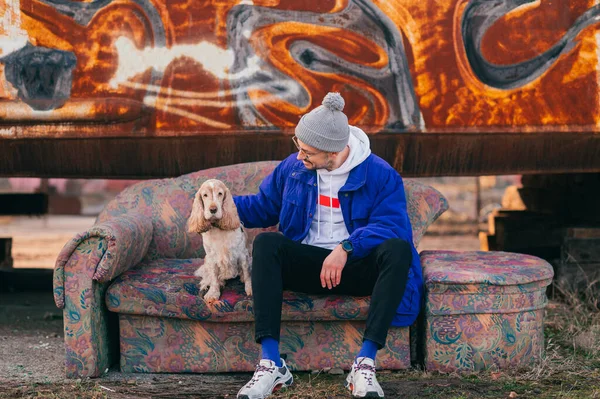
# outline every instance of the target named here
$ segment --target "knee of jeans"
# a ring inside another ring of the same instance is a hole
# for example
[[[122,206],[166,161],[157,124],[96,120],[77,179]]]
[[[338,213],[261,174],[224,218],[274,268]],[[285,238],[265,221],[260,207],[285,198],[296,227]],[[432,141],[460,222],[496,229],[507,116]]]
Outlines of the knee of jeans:
[[[257,235],[253,242],[253,251],[256,251],[257,248],[273,247],[279,241],[285,237],[281,234],[276,232],[265,232]]]
[[[390,256],[394,259],[398,259],[407,258],[412,261],[412,248],[410,244],[406,241],[402,239],[398,238],[393,238],[385,241],[379,246],[378,250],[381,256]]]

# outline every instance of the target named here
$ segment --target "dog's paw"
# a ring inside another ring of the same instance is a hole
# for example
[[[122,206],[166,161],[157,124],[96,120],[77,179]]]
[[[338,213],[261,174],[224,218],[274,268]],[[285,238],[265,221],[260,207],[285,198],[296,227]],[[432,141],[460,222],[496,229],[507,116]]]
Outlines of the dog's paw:
[[[204,301],[210,304],[214,302],[219,300],[220,296],[220,291],[217,289],[211,287],[208,291],[203,297]]]
[[[248,296],[252,296],[252,288],[251,284],[246,283],[245,286],[245,291]]]
[[[199,289],[200,287],[200,291],[207,291],[209,289],[209,285],[206,279],[202,279],[200,282]]]
[[[209,284],[207,279],[202,279],[200,282],[200,290],[203,291],[208,291],[209,287]]]

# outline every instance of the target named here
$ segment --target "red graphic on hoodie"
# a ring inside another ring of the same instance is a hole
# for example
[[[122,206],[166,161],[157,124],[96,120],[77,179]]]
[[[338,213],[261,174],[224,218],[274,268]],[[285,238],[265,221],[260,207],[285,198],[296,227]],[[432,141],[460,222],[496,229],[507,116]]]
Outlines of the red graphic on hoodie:
[[[326,207],[340,208],[340,204],[338,199],[336,198],[329,197],[324,195],[319,195],[319,204]]]

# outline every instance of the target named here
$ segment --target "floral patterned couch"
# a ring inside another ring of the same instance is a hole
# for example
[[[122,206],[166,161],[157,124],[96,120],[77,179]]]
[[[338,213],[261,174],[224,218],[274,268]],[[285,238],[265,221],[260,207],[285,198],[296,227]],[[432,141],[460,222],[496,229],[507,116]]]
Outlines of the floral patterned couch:
[[[541,359],[544,352],[544,314],[547,303],[546,288],[551,284],[554,274],[552,266],[544,260],[533,256],[499,251],[486,252],[478,251],[436,251],[420,252],[423,271],[426,295],[425,308],[413,329],[414,345],[410,352],[430,371],[451,372],[470,372],[491,369],[495,370],[525,367]]]
[[[274,161],[244,164],[206,170],[171,179],[153,180],[139,183],[123,191],[102,211],[93,227],[75,237],[65,245],[57,260],[54,276],[54,300],[64,312],[66,359],[66,375],[70,377],[99,376],[120,358],[121,371],[152,372],[197,372],[252,371],[260,353],[252,337],[252,300],[244,295],[241,283],[233,281],[224,290],[221,300],[208,306],[199,295],[198,281],[192,273],[202,263],[203,251],[201,236],[187,233],[185,225],[190,212],[194,194],[204,180],[214,177],[225,181],[234,195],[254,193],[264,178],[278,163]],[[306,370],[332,367],[347,368],[360,347],[369,301],[369,297],[317,296],[286,292],[283,305],[281,350],[293,370]],[[428,227],[448,206],[443,196],[433,188],[407,179],[404,187],[416,246]],[[409,327],[390,329],[387,346],[378,355],[378,367],[391,369],[410,367]],[[249,229],[251,241],[263,229]]]

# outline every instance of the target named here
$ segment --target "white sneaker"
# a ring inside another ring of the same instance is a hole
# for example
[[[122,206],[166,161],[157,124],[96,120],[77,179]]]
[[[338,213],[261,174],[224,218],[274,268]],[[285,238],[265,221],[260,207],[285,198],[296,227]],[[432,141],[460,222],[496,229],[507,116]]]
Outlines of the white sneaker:
[[[282,358],[282,367],[277,367],[273,361],[266,359],[262,359],[257,366],[254,374],[252,378],[245,386],[241,388],[237,395],[237,399],[262,399],[267,397],[273,392],[282,388],[286,388],[293,383],[293,377]]]
[[[384,398],[384,393],[377,380],[375,373],[376,371],[373,359],[365,357],[359,357],[354,362],[346,380],[346,387],[350,390],[353,397],[356,398]]]

